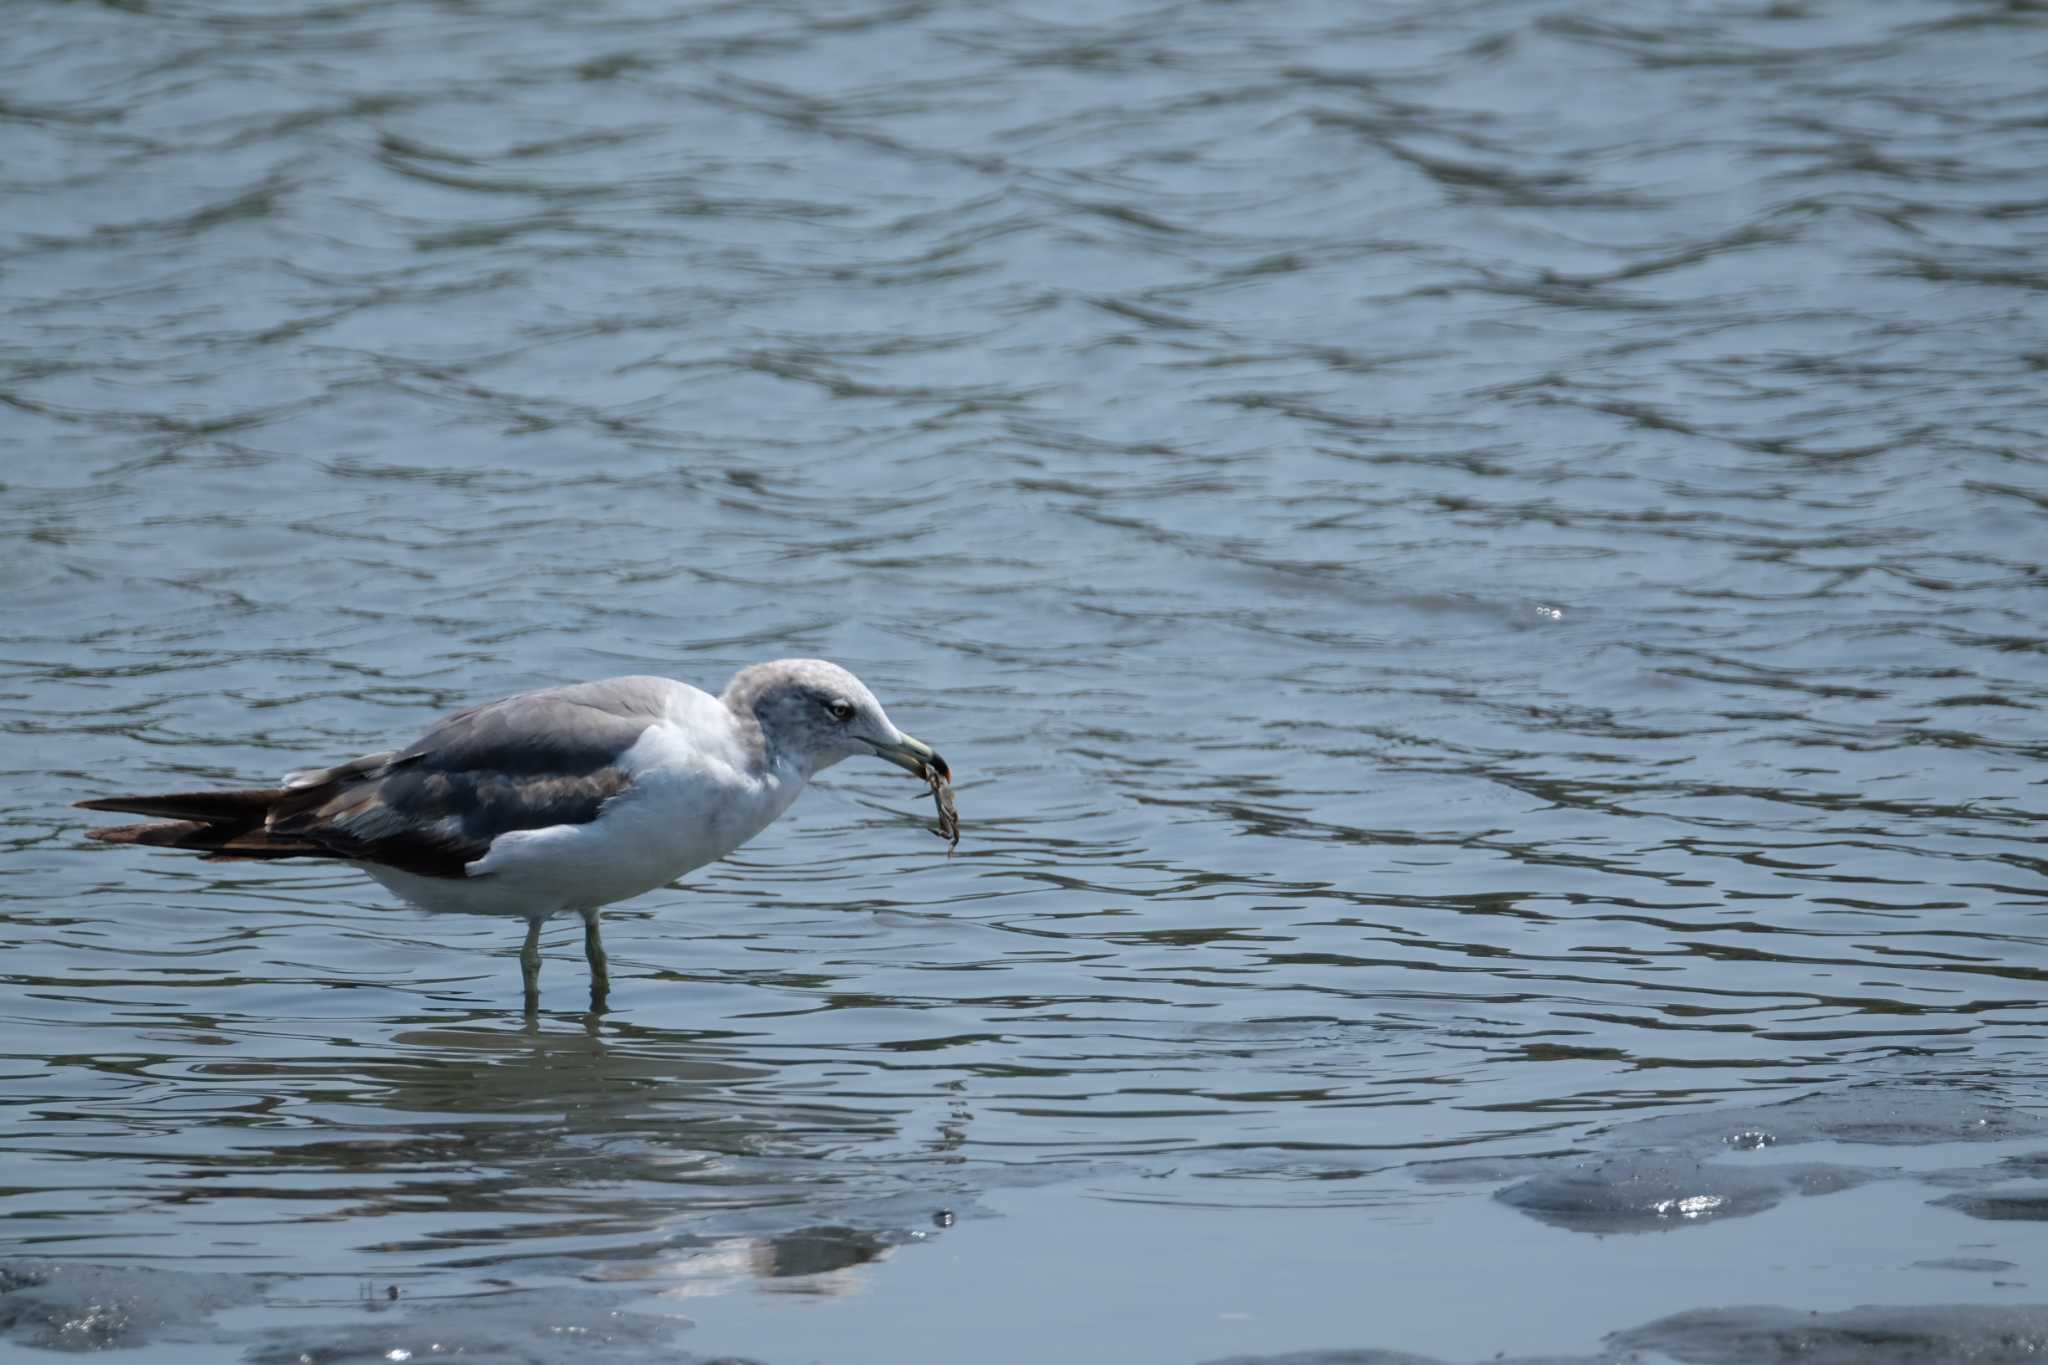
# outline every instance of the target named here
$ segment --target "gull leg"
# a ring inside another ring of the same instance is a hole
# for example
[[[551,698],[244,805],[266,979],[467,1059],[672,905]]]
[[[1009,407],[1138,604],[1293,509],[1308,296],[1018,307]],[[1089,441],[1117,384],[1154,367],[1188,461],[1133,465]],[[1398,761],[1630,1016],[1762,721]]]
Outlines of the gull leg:
[[[608,962],[601,940],[600,912],[596,907],[581,911],[585,926],[585,951],[591,974],[590,983],[592,1010],[602,1009],[609,989]]]
[[[529,919],[528,929],[520,955],[520,962],[523,978],[525,1008],[530,1014],[538,1009],[539,995],[538,983],[541,961],[539,942],[543,920],[539,918]]]

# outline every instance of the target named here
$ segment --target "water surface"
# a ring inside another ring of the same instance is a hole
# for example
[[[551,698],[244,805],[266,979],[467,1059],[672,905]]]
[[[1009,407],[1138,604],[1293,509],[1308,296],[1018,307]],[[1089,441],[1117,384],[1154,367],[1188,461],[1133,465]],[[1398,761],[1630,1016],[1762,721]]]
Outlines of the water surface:
[[[1451,1358],[1573,1351],[1687,1310],[2038,1303],[2048,1272],[2038,1193],[2048,927],[2047,573],[2048,17],[2029,5],[1215,4],[197,4],[40,7],[0,48],[0,762],[4,1246],[25,1265],[231,1278],[89,1284],[83,1297],[157,1305],[108,1338],[138,1353],[373,1358],[440,1338],[549,1361],[570,1328],[622,1359],[1163,1361],[1372,1346]],[[551,926],[539,1019],[519,1014],[516,927],[412,912],[335,867],[243,869],[83,844],[71,800],[118,790],[258,781],[409,738],[439,711],[531,685],[652,670],[714,688],[744,662],[794,653],[841,660],[955,763],[966,838],[948,860],[917,785],[878,765],[844,765],[739,856],[608,914],[614,1009],[587,1016],[576,923]],[[1492,1195],[1647,1150],[1701,1207],[1588,1229]],[[1871,1109],[1775,1146],[1625,1126],[1808,1097]]]

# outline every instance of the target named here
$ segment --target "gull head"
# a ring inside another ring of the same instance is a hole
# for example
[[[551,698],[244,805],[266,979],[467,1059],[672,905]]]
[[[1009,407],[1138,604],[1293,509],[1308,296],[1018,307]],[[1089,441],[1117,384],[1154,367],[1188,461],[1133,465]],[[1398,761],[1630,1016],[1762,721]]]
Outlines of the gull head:
[[[735,715],[758,723],[770,762],[792,762],[808,776],[852,756],[875,755],[923,778],[929,769],[948,781],[951,773],[944,759],[928,745],[896,729],[871,691],[846,669],[821,659],[792,659],[752,665],[736,674],[721,698]]]

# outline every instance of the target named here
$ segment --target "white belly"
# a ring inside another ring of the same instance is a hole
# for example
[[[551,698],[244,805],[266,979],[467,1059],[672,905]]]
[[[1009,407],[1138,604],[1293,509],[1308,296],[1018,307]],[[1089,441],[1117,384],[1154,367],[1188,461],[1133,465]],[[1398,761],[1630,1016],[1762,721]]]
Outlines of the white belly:
[[[654,890],[742,845],[787,810],[803,787],[802,774],[777,772],[753,778],[656,726],[620,761],[632,778],[632,787],[605,805],[595,821],[516,832],[496,838],[485,856],[469,864],[464,879],[424,877],[386,867],[365,865],[364,870],[394,893],[422,909],[541,918],[559,912],[600,907]]]

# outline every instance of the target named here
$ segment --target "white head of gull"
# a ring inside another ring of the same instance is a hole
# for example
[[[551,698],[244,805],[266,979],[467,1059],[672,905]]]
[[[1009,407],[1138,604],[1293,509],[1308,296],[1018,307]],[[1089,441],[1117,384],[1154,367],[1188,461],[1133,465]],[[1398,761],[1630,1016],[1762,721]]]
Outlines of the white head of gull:
[[[89,830],[92,839],[197,850],[213,860],[333,859],[352,863],[422,910],[515,915],[529,921],[521,962],[528,1010],[538,1007],[539,929],[551,915],[570,910],[583,916],[593,1008],[601,1008],[610,983],[598,924],[601,907],[650,891],[735,850],[786,811],[812,776],[849,757],[873,755],[938,783],[951,778],[947,763],[932,747],[898,730],[870,690],[848,670],[824,660],[792,658],[741,669],[719,697],[667,677],[631,676],[521,693],[448,716],[410,745],[288,775],[281,787],[102,798],[78,803],[82,808],[147,815],[161,822]]]

